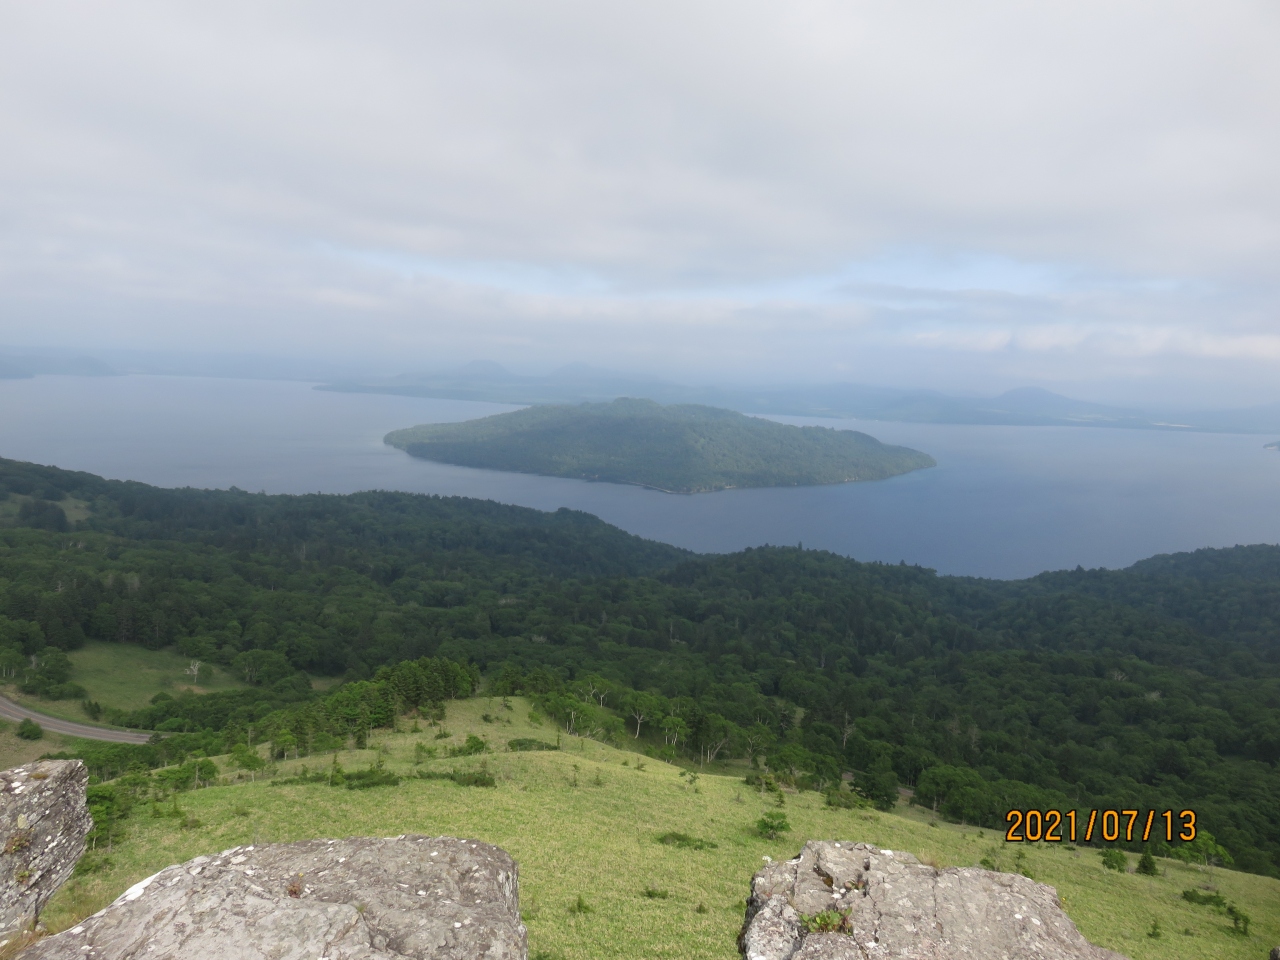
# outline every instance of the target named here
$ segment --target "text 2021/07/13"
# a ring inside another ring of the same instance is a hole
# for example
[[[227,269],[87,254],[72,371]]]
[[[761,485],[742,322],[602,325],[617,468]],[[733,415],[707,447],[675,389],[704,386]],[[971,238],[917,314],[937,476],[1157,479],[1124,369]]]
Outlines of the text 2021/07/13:
[[[1196,813],[1191,809],[1162,811],[1148,810],[1143,817],[1141,811],[1134,809],[1105,809],[1088,811],[1087,821],[1082,811],[1049,809],[1043,810],[1009,810],[1005,818],[1008,825],[1005,838],[1009,842],[1061,842],[1092,841],[1096,836],[1107,842],[1122,840],[1130,842],[1137,838],[1146,843],[1155,833],[1171,843],[1175,838],[1188,843],[1196,838]]]

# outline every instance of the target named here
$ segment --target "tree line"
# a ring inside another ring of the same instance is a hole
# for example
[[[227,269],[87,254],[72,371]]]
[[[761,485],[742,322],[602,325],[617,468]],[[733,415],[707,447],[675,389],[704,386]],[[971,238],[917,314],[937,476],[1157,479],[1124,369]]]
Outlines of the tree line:
[[[548,514],[480,501],[386,493],[292,497],[156,488],[2,461],[0,479],[10,503],[80,504],[90,517],[63,530],[33,522],[0,530],[0,672],[49,695],[67,694],[60,656],[90,639],[165,647],[226,666],[252,685],[249,689],[160,702],[126,720],[142,728],[240,736],[273,712],[319,710],[305,674],[341,677],[347,688],[391,683],[381,669],[426,657],[470,665],[494,691],[533,695],[566,729],[706,762],[751,757],[773,777],[822,788],[850,771],[862,792],[886,802],[904,785],[947,816],[989,826],[1000,806],[1191,807],[1241,868],[1276,875],[1280,860],[1280,648],[1275,641],[1280,605],[1280,548],[1258,546],[1154,558],[1122,571],[1062,571],[1012,583],[943,576],[913,566],[860,563],[820,551],[763,547],[725,556],[701,556],[642,540],[571,510]],[[938,791],[949,770],[966,770],[963,789]]]

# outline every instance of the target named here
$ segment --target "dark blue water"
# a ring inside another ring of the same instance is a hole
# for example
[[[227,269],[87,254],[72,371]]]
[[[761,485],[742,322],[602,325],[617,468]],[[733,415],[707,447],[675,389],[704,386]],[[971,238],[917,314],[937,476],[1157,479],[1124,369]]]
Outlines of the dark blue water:
[[[230,487],[285,493],[319,491],[340,493],[375,488],[474,496],[546,509],[566,506],[587,511],[639,535],[703,551],[732,551],[749,545],[802,543],[866,560],[917,563],[951,573],[1013,578],[1075,565],[1118,567],[1157,553],[1242,543],[1280,542],[1280,453],[1262,448],[1272,437],[1086,429],[920,425],[848,421],[844,424],[933,454],[939,467],[882,482],[822,487],[729,491],[691,496],[666,495],[634,487],[473,470],[416,460],[381,444],[386,431],[416,423],[465,419],[510,409],[500,405],[323,392],[294,382],[152,377],[92,378],[41,377],[24,381],[0,381],[0,455],[166,486]],[[787,422],[838,423],[782,417]]]

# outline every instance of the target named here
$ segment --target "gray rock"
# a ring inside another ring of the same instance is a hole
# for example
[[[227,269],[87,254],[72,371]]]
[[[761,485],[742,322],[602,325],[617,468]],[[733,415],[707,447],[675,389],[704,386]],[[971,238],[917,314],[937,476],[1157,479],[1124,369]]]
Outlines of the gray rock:
[[[69,876],[85,848],[85,838],[93,824],[86,807],[87,770],[80,760],[63,761],[36,761],[0,773],[0,940],[18,930],[32,926],[45,903]]]
[[[189,958],[193,960],[388,960],[432,957],[436,960],[526,960],[526,931],[519,916],[517,864],[502,849],[476,841],[408,835],[397,838],[357,838],[239,847],[165,869],[138,884],[81,925],[38,943],[23,954],[23,960],[50,960],[74,956],[102,960]]]
[[[1063,911],[1054,889],[1021,876],[970,868],[937,869],[920,863],[913,855],[854,842],[810,841],[794,860],[769,864],[754,876],[739,948],[748,960],[942,960],[963,957],[967,960],[1009,960],[1032,957],[1042,960],[1125,960],[1121,955],[1088,943]],[[830,911],[839,929],[806,934],[802,918]]]
[[[1280,946],[1275,947],[1271,949],[1269,956],[1269,960],[1280,960]]]

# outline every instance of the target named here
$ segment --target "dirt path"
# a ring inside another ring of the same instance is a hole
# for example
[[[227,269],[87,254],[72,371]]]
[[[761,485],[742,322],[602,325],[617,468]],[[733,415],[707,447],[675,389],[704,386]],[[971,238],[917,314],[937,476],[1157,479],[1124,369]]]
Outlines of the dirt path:
[[[46,730],[65,735],[112,742],[141,744],[149,741],[151,734],[146,732],[119,730],[78,723],[40,713],[0,696],[0,716],[12,720],[31,719],[38,723]]]

